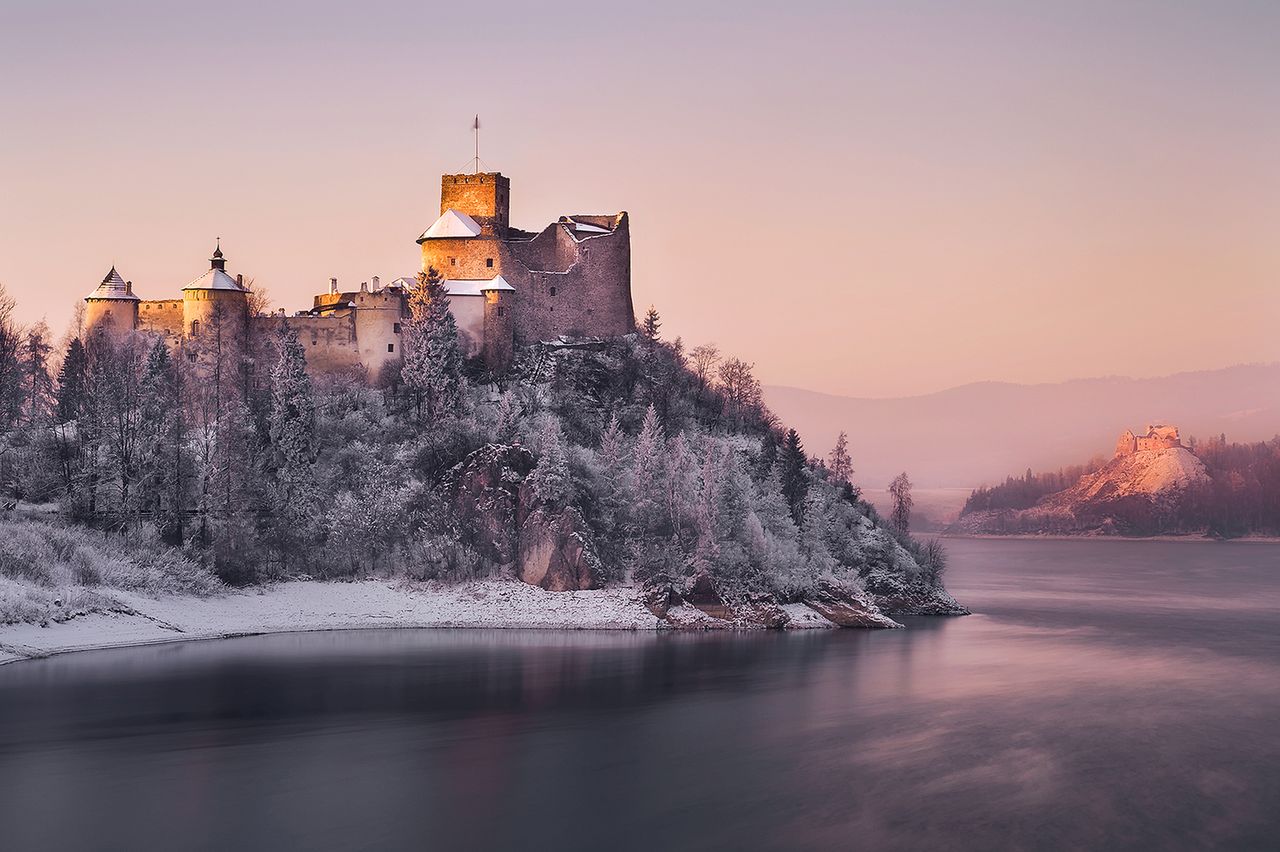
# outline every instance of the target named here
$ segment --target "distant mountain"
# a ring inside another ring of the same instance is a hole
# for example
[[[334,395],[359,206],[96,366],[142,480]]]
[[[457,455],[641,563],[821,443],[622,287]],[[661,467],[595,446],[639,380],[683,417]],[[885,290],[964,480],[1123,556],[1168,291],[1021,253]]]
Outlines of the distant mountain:
[[[809,451],[825,454],[841,429],[848,432],[858,482],[868,488],[882,488],[896,473],[907,470],[918,487],[969,487],[995,482],[1030,468],[1039,471],[1075,463],[1097,455],[1111,456],[1119,429],[1161,422],[1178,424],[1184,437],[1225,434],[1232,441],[1259,441],[1280,435],[1280,363],[1238,366],[1145,379],[1118,377],[1084,379],[1052,384],[975,383],[927,395],[885,399],[843,397],[775,385],[764,388],[766,401],[782,420],[799,431]]]

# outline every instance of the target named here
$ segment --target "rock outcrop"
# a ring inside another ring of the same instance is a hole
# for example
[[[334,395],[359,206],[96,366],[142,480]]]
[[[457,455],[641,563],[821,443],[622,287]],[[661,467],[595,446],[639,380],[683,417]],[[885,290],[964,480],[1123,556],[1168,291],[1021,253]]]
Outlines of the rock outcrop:
[[[439,489],[442,497],[451,504],[459,521],[461,539],[474,547],[484,560],[507,569],[526,582],[552,591],[581,590],[599,587],[601,568],[587,524],[574,509],[543,506],[525,480],[536,465],[532,453],[519,445],[489,444],[473,452],[446,475]]]
[[[852,590],[828,578],[820,580],[814,593],[804,599],[806,605],[840,627],[881,628],[899,628],[903,626],[882,613],[877,606],[866,594]]]

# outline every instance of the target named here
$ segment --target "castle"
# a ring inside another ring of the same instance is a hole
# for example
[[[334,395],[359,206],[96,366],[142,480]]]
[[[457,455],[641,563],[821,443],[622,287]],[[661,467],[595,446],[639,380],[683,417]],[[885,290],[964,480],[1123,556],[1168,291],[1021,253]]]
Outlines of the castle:
[[[559,337],[616,337],[635,329],[630,284],[630,242],[628,214],[564,216],[535,234],[510,226],[510,181],[500,173],[443,175],[439,218],[418,238],[423,272],[433,267],[443,278],[466,355],[481,359],[491,371],[509,367],[516,347]],[[342,291],[332,278],[327,292],[314,296],[312,307],[287,317],[283,309],[270,315],[251,311],[251,294],[241,275],[230,276],[219,240],[207,271],[184,287],[180,299],[142,300],[114,267],[86,299],[85,332],[122,335],[138,331],[161,336],[193,364],[207,363],[226,346],[237,347],[248,364],[269,356],[262,348],[282,321],[297,332],[307,354],[308,371],[317,376],[359,372],[372,382],[400,362],[403,323],[409,316],[408,298],[416,280],[402,276],[384,287],[377,276],[354,291]]]
[[[1183,446],[1181,442],[1178,428],[1173,426],[1157,424],[1148,426],[1145,434],[1137,435],[1131,430],[1126,430],[1118,440],[1115,453],[1116,457],[1128,456],[1138,452],[1171,448]]]

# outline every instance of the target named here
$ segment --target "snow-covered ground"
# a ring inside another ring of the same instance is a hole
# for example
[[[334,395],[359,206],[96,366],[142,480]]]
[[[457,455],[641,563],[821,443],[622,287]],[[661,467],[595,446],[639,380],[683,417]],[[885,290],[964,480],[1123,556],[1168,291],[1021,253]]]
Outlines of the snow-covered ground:
[[[513,579],[490,579],[455,585],[382,580],[339,582],[297,581],[206,597],[184,596],[151,597],[115,590],[109,595],[132,613],[94,613],[44,627],[33,624],[0,625],[0,663],[70,651],[263,633],[370,628],[412,628],[427,627],[655,630],[659,623],[643,604],[639,588],[626,588],[552,593]]]

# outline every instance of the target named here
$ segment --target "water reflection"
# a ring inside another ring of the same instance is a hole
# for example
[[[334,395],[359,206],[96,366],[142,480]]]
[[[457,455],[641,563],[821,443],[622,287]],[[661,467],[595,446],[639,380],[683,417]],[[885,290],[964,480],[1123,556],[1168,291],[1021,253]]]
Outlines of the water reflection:
[[[552,848],[556,849],[1035,848],[1269,848],[1280,823],[1280,749],[1273,721],[1280,712],[1276,642],[1280,620],[1280,548],[1170,545],[1137,551],[1127,542],[955,542],[951,586],[979,614],[965,619],[911,619],[910,631],[688,636],[500,631],[389,631],[262,637],[74,655],[0,669],[0,819],[7,848]]]

